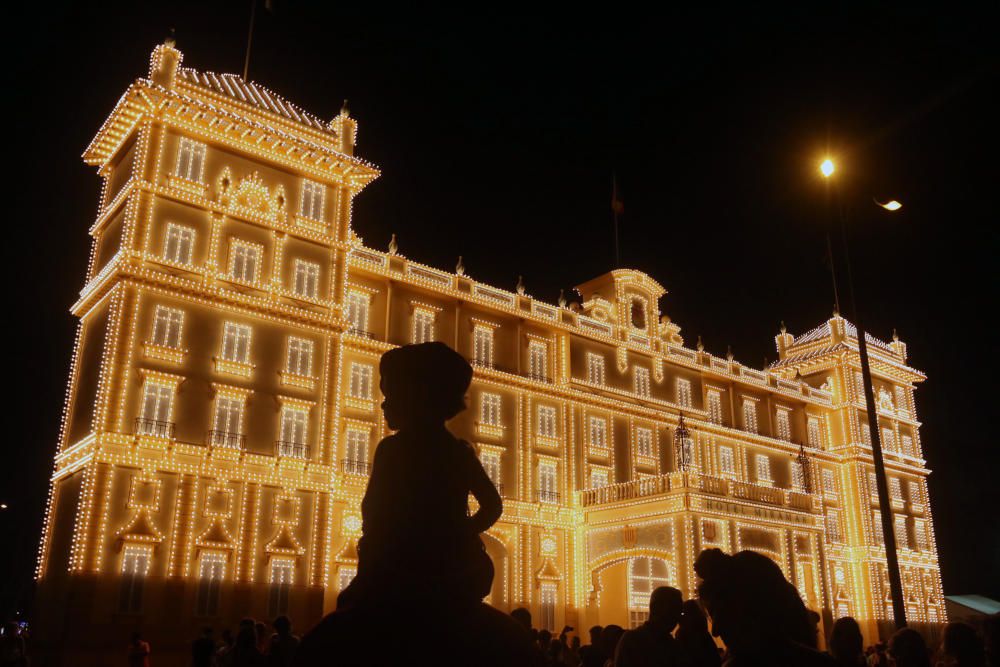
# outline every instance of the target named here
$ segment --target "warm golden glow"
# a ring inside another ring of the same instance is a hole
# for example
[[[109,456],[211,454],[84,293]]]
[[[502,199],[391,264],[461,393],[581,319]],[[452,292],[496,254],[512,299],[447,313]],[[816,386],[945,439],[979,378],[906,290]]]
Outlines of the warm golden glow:
[[[636,623],[644,618],[647,587],[663,582],[695,596],[694,558],[703,548],[755,549],[775,560],[809,606],[829,617],[855,616],[872,643],[877,622],[890,616],[872,470],[853,327],[838,315],[799,337],[782,330],[776,338],[778,362],[758,369],[682,338],[680,326],[658,310],[664,288],[643,272],[619,269],[579,285],[581,304],[547,303],[524,291],[478,283],[461,265],[454,273],[412,261],[395,240],[387,252],[367,246],[350,225],[353,200],[379,171],[353,154],[358,126],[345,110],[326,123],[259,87],[179,67],[182,54],[167,43],[155,49],[149,78],[134,82],[84,156],[105,178],[86,283],[71,311],[80,321],[38,563],[40,586],[83,573],[107,588],[149,574],[147,604],[165,592],[190,601],[205,578],[222,581],[223,610],[234,585],[254,593],[238,613],[267,619],[285,611],[268,607],[273,585],[290,585],[288,600],[298,627],[311,626],[356,572],[361,503],[376,443],[390,433],[380,411],[378,357],[398,344],[443,340],[475,363],[468,410],[450,423],[456,434],[472,443],[504,498],[504,515],[484,539],[497,571],[489,601],[504,611],[524,605],[550,629]],[[906,343],[874,341],[873,369],[888,473],[894,485],[893,511],[902,530],[900,560],[912,620],[941,623],[945,616],[913,391],[926,377],[907,364]],[[122,595],[99,589],[91,605],[102,619],[113,616]],[[182,603],[171,638],[187,631],[197,614]],[[533,251],[563,262],[561,251],[539,246]],[[808,448],[807,466],[800,462],[798,440]],[[688,436],[676,439],[681,412]]]
[[[879,206],[889,211],[896,211],[902,208],[902,203],[896,200],[891,200],[884,203],[876,202]]]
[[[824,177],[830,177],[834,173],[835,169],[835,165],[831,159],[827,158],[820,165],[820,170]]]

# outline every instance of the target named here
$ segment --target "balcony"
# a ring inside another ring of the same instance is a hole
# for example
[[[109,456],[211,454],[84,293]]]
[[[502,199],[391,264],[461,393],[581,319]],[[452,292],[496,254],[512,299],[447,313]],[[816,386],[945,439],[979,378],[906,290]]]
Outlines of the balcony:
[[[544,503],[556,504],[560,502],[560,495],[558,492],[554,491],[538,489],[536,492],[536,498],[537,502]]]
[[[371,472],[371,464],[366,461],[351,459],[343,459],[341,462],[341,469],[343,473],[351,475],[362,476],[369,476]]]
[[[674,472],[663,475],[644,478],[581,491],[581,503],[585,507],[668,494],[690,492],[749,501],[755,503],[811,513],[817,513],[823,510],[818,496],[789,489],[770,487],[691,472]]]
[[[292,441],[284,441],[280,440],[275,442],[276,455],[280,457],[295,458],[305,460],[310,458],[310,446],[303,443]]]
[[[217,447],[239,451],[245,451],[246,436],[242,434],[218,430],[212,430],[208,432],[208,446]]]
[[[378,336],[373,332],[362,329],[354,326],[350,326],[345,333],[355,336],[372,340],[379,340]]]
[[[173,440],[175,436],[175,423],[171,422],[148,419],[139,417],[135,421],[135,434],[145,436]]]

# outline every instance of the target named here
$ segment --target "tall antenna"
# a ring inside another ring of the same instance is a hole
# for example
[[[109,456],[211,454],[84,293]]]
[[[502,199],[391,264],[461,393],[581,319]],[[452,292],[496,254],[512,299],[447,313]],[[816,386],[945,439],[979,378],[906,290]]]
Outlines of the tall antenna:
[[[243,72],[243,80],[247,82],[250,57],[251,53],[252,39],[254,29],[255,19],[256,0],[251,0],[251,8],[247,42]]]

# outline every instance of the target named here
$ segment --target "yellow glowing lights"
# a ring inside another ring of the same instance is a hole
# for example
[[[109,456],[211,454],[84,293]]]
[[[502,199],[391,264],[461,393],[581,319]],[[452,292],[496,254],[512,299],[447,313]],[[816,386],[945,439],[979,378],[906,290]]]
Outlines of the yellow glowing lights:
[[[639,271],[618,270],[582,285],[582,308],[557,306],[364,246],[350,228],[353,199],[379,172],[352,155],[356,124],[343,111],[325,130],[204,86],[193,69],[175,73],[181,54],[164,45],[153,56],[154,80],[134,83],[87,151],[86,160],[101,167],[104,184],[86,285],[73,311],[81,318],[37,570],[40,579],[53,564],[52,543],[70,543],[69,570],[192,579],[210,566],[220,579],[265,586],[270,582],[340,589],[356,570],[361,501],[376,443],[389,433],[378,409],[378,355],[398,344],[440,339],[477,361],[468,412],[453,423],[459,435],[475,441],[494,482],[503,487],[504,515],[484,540],[496,563],[497,582],[490,600],[501,606],[528,605],[555,624],[629,623],[630,600],[613,597],[634,585],[627,573],[638,563],[663,563],[686,595],[694,594],[693,558],[704,547],[757,548],[778,562],[811,605],[827,598],[836,616],[846,610],[864,620],[883,618],[881,562],[866,483],[871,451],[856,437],[860,403],[845,397],[856,365],[848,323],[838,316],[807,335],[778,335],[779,363],[759,370],[684,344],[680,328],[657,310],[664,288]],[[910,393],[923,376],[906,365],[904,342],[872,345],[873,365],[883,393],[902,397],[878,415],[907,451],[886,451],[887,464],[908,495],[897,511],[914,534],[900,554],[910,593],[925,600],[942,598],[917,422]],[[797,441],[806,441],[822,487],[807,495],[779,463],[798,453]],[[672,445],[681,409],[689,432],[690,471],[677,472]],[[917,619],[945,619],[941,605],[928,603]],[[829,158],[819,168],[826,178],[836,169]],[[79,426],[89,409],[94,427]]]
[[[827,178],[831,176],[835,171],[835,165],[831,159],[827,158],[822,161],[819,168],[822,175]]]

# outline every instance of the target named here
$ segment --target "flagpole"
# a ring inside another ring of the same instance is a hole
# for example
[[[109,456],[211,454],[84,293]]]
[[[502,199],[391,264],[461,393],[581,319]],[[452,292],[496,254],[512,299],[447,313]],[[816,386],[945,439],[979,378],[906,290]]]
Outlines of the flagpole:
[[[612,204],[614,227],[615,269],[620,268],[621,264],[620,255],[619,232],[619,215],[623,208],[621,201],[619,199],[617,189],[617,180],[616,175],[613,171],[612,196]]]
[[[256,0],[251,0],[251,10],[247,42],[243,72],[243,80],[247,81],[251,50],[252,41],[255,19]]]

